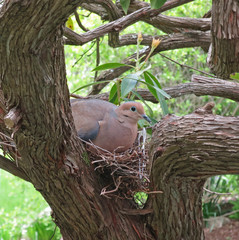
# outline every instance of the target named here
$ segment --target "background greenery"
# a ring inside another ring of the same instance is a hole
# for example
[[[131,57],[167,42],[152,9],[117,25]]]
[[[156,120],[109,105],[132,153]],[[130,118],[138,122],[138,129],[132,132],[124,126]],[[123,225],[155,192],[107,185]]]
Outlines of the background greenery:
[[[60,239],[60,234],[58,228],[54,235],[55,225],[51,220],[49,207],[40,194],[36,191],[32,185],[17,178],[1,170],[0,171],[0,240],[17,239],[45,240],[50,239]],[[239,209],[239,197],[238,176],[234,175],[227,175],[212,178],[208,180],[207,186],[212,192],[206,192],[205,197],[203,211],[205,218],[221,215],[226,212]],[[93,81],[95,73],[91,71],[96,67],[96,44],[94,42],[81,46],[65,46],[67,76],[69,88],[71,92],[80,87]],[[216,103],[215,110],[215,114],[238,116],[238,104],[230,100],[205,96],[205,97],[186,96],[180,98],[168,100],[169,111],[178,115],[184,115],[192,112],[196,107],[201,106],[206,102],[213,101]],[[157,55],[149,61],[152,66],[151,71],[160,81],[161,87],[167,87],[182,83],[189,82],[192,74],[198,73],[189,68],[184,68],[166,59],[160,55]],[[206,55],[201,48],[191,48],[164,52],[165,55],[175,60],[181,64],[187,65],[203,71],[209,71],[206,64]],[[101,64],[111,62],[120,62],[125,58],[136,52],[136,46],[129,46],[116,49],[110,48],[107,43],[108,39],[106,35],[100,42],[100,56]],[[198,0],[193,2],[169,11],[165,13],[171,16],[202,17],[211,7],[210,1]],[[120,34],[142,32],[143,34],[156,35],[164,34],[158,30],[153,28],[145,23],[139,22],[125,30]],[[84,10],[79,10],[80,17],[84,26],[90,29],[92,29],[102,24],[99,17],[93,14],[87,17],[89,13]],[[161,109],[158,104],[151,104],[154,113],[154,117],[159,120],[162,115]],[[74,30],[80,33],[82,31],[77,25],[73,16],[72,18]],[[76,93],[85,96],[89,89],[84,89]],[[231,195],[218,195],[213,192],[226,193],[231,193]],[[239,219],[239,213],[236,213],[230,217]],[[230,204],[229,208],[224,207],[225,202]],[[108,91],[112,85],[111,83],[104,91]]]

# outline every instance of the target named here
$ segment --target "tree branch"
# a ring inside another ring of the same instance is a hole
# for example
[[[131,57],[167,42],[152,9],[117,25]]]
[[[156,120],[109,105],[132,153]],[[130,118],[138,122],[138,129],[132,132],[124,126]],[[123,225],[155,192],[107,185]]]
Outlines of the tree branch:
[[[146,18],[142,20],[158,29],[162,30],[162,31],[167,33],[182,32],[186,30],[188,31],[193,30],[197,30],[206,31],[210,30],[211,24],[211,19],[197,18],[176,17],[173,17],[162,15],[161,14],[157,16],[149,19]]]
[[[111,22],[103,25],[93,30],[87,32],[80,35],[69,29],[65,27],[64,30],[64,35],[69,39],[77,43],[77,45],[82,45],[86,43],[95,39],[95,38],[103,36],[111,32],[118,32],[124,29],[139,20],[142,15],[145,15],[150,13],[151,9],[149,7],[147,8],[139,9],[139,10],[127,16]]]
[[[78,23],[78,25],[84,32],[88,32],[90,30],[86,28],[85,28],[81,22],[80,18],[79,17],[79,13],[78,15],[77,10],[75,10],[74,13],[75,18],[77,23]]]
[[[181,48],[188,47],[205,46],[209,46],[210,42],[210,34],[211,33],[207,32],[202,33],[197,31],[192,31],[194,32],[183,33],[179,33],[167,36],[160,36],[162,40],[160,44],[156,50],[155,50],[151,56],[151,57],[158,53],[159,52],[168,50]],[[114,69],[105,71],[97,77],[96,81],[109,80],[113,80],[113,79],[118,77],[129,69],[129,67],[122,67]],[[99,93],[107,84],[108,83],[103,83],[105,84],[94,85],[90,94],[94,95]],[[133,54],[128,58],[124,60],[123,59],[123,63],[133,65],[136,63],[135,62],[131,60],[136,58],[136,54]],[[143,44],[151,44],[152,38],[151,36],[149,37],[144,36]],[[140,56],[145,55],[149,52],[149,48],[147,48],[140,52]],[[130,39],[131,43],[137,40],[137,38],[128,38],[129,35],[125,35],[125,39],[126,37],[129,44],[128,40]],[[127,41],[122,38],[121,37],[121,41]]]
[[[225,174],[239,174],[239,164],[238,160],[239,156],[239,143],[238,139],[239,133],[239,119],[234,117],[226,117],[210,114],[210,109],[206,108],[198,109],[195,113],[182,117],[178,117],[174,115],[165,116],[154,128],[151,147],[152,151],[151,160],[153,163],[152,173],[153,177],[157,177],[160,181],[164,181],[166,176],[172,176],[188,177],[196,179],[206,178],[211,176]],[[162,178],[162,171],[169,170]]]
[[[65,27],[64,30],[64,35],[70,40],[66,40],[66,44],[82,45],[88,42],[93,40],[98,37],[104,36],[106,34],[119,32],[143,18],[148,19],[149,17],[151,18],[156,16],[160,13],[167,10],[172,8],[192,1],[193,0],[185,0],[181,1],[177,0],[173,0],[166,3],[159,9],[151,9],[150,6],[145,7],[137,10],[126,16],[120,18],[116,20],[109,23],[105,24],[86,33],[79,35],[73,31]],[[115,12],[115,15],[111,18],[115,19],[116,17],[120,17],[120,14],[117,12]],[[110,44],[115,47],[117,44],[117,38],[115,42],[111,42]],[[103,1],[98,1],[101,2]]]
[[[211,78],[203,76],[196,75],[192,75],[191,83],[180,84],[172,87],[163,88],[163,90],[171,96],[171,98],[175,98],[180,97],[185,95],[194,94],[197,96],[203,96],[207,95],[226,98],[239,102],[239,84],[235,82],[214,78]],[[140,88],[136,90],[140,94],[144,100],[149,101],[153,103],[158,103],[155,97],[146,89],[140,89]],[[90,95],[84,98],[91,99],[91,98],[95,99],[109,100],[109,93],[103,93],[96,95]],[[83,98],[81,96],[74,94],[70,96],[77,98]]]
[[[28,176],[26,174],[21,168],[16,165],[16,163],[6,158],[1,155],[0,156],[0,168],[26,181],[30,182],[30,180]]]
[[[85,2],[80,5],[83,8],[100,16],[102,20],[113,20],[110,18],[110,14],[106,6],[103,6],[103,5],[105,1],[104,0],[100,0],[94,1],[96,0],[91,0],[86,3]],[[182,0],[184,1],[177,0],[173,0],[165,3],[160,9],[154,11],[157,11],[156,15],[160,13],[171,9],[179,6],[194,1],[192,0]],[[150,8],[150,4],[146,3],[147,2],[135,1],[131,1],[128,11],[128,13],[131,13],[135,11],[147,7],[145,8]],[[118,10],[114,9],[114,12],[118,11],[118,15],[119,15],[123,16],[124,14],[123,10],[118,1],[115,6],[117,6]],[[150,17],[151,16],[147,17],[150,18]]]

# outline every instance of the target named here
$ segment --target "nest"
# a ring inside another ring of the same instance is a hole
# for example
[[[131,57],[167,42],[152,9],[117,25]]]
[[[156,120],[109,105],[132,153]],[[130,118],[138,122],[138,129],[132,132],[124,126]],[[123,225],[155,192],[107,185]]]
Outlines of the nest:
[[[100,174],[104,174],[104,179],[108,179],[108,185],[104,187],[101,191],[101,195],[109,197],[115,196],[119,197],[128,198],[132,198],[136,192],[148,192],[149,180],[149,175],[148,144],[144,142],[143,144],[141,143],[134,146],[130,149],[124,152],[120,153],[116,152],[112,153],[100,148],[92,143],[87,142],[87,146],[88,150],[90,159],[95,168]]]

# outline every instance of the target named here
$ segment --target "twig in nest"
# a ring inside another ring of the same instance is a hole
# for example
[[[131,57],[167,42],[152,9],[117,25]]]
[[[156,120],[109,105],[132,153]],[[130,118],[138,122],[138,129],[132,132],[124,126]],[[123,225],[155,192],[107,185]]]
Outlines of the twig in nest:
[[[90,157],[92,160],[91,164],[95,165],[95,170],[103,172],[109,175],[112,179],[112,184],[109,185],[103,188],[100,195],[111,195],[112,197],[112,193],[117,193],[118,197],[123,195],[126,199],[130,194],[131,198],[135,192],[148,192],[149,179],[149,175],[147,167],[148,163],[148,153],[147,148],[138,146],[136,146],[124,152],[118,153],[114,152],[112,153],[97,146],[92,143],[87,142],[87,147],[90,153]]]

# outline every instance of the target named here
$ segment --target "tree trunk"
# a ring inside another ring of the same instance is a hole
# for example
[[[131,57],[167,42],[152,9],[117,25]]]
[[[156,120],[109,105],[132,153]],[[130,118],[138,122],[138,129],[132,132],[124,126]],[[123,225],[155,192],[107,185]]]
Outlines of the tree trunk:
[[[81,1],[57,0],[46,1],[28,0],[16,1],[5,1],[0,13],[0,75],[1,87],[5,97],[8,114],[5,119],[12,132],[7,131],[1,120],[1,130],[9,135],[13,135],[17,150],[8,149],[18,156],[14,159],[15,167],[18,171],[9,170],[31,182],[37,190],[41,193],[52,209],[55,222],[59,226],[64,239],[162,239],[166,240],[185,239],[203,239],[201,204],[202,187],[207,177],[219,174],[232,173],[239,173],[238,152],[239,123],[237,118],[229,118],[212,115],[208,106],[204,109],[199,109],[196,113],[183,117],[167,116],[155,127],[150,151],[151,171],[151,192],[146,210],[135,209],[132,200],[117,198],[108,199],[100,195],[101,189],[110,184],[112,180],[107,173],[98,174],[90,163],[84,148],[76,135],[71,112],[64,64],[63,37],[62,24],[74,10]],[[163,190],[162,194],[154,192],[159,190]]]
[[[212,41],[211,50],[209,51],[208,62],[211,69],[214,74],[219,77],[224,78],[229,78],[231,73],[239,72],[239,30],[238,32],[239,24],[238,26],[239,18],[239,4],[238,0],[231,0],[227,1],[223,0],[213,0],[212,11],[212,29],[211,27]]]
[[[174,176],[171,172],[167,174],[164,167],[159,166],[160,170],[160,174],[157,173],[152,180],[154,190],[159,189],[163,191],[163,194],[159,194],[151,198],[154,215],[149,217],[150,224],[156,233],[157,235],[157,239],[168,240],[180,240],[178,239],[197,240],[204,239],[203,228],[202,205],[203,186],[205,182],[205,179],[195,180],[196,179],[185,178]]]
[[[65,240],[70,239],[137,239],[149,232],[144,229],[143,218],[129,216],[121,213],[121,211],[131,208],[131,204],[128,200],[112,199],[106,199],[100,195],[100,190],[108,184],[104,177],[97,175],[84,154],[81,142],[77,139],[70,107],[68,90],[66,80],[64,57],[64,51],[62,43],[63,32],[60,24],[73,12],[79,1],[51,1],[51,6],[46,5],[45,1],[28,1],[5,2],[4,12],[0,19],[0,50],[1,60],[0,64],[1,80],[1,86],[8,106],[8,110],[15,109],[21,114],[21,119],[12,130],[18,153],[21,157],[17,159],[18,165],[26,174],[28,179],[43,196],[53,210],[53,216]],[[13,25],[12,22],[18,23],[21,18],[20,29],[18,24]],[[62,11],[64,4],[66,8]]]
[[[148,218],[148,222],[157,234],[157,239],[171,240],[174,239],[204,239],[201,207],[202,207],[201,199],[203,191],[203,185],[208,177],[223,174],[239,174],[239,164],[238,160],[239,156],[238,150],[239,144],[238,140],[239,128],[239,121],[237,118],[216,116],[211,114],[211,109],[214,104],[207,104],[204,108],[198,109],[195,113],[182,117],[171,115],[166,116],[162,121],[155,126],[150,150],[152,166],[151,175],[152,191],[162,190],[163,194],[150,195],[149,204],[153,209],[153,214]]]

